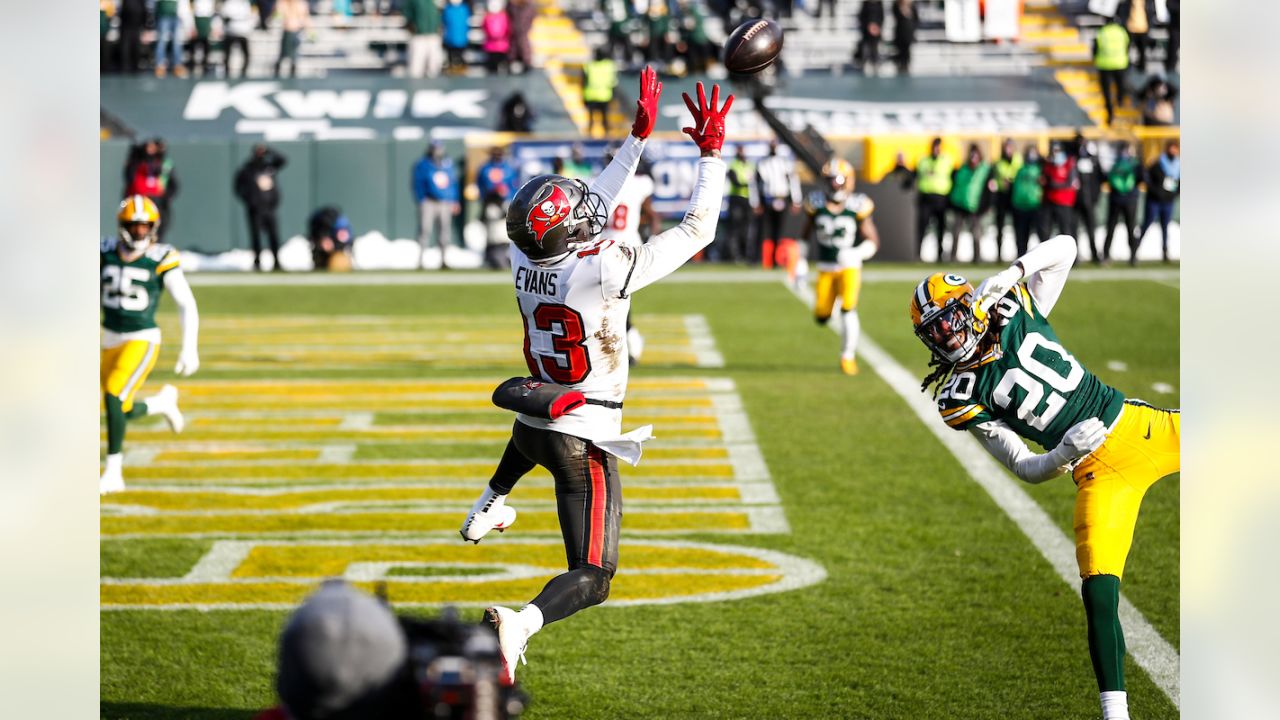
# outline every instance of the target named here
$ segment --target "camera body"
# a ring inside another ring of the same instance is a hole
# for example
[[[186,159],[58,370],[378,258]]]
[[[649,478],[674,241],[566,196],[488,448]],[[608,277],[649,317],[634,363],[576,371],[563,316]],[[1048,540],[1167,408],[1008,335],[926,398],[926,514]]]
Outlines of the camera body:
[[[467,624],[460,621],[454,608],[446,608],[439,618],[429,619],[402,616],[398,618],[408,640],[408,664],[422,704],[422,717],[437,720],[507,720],[521,717],[528,702],[528,696],[516,685],[507,686],[501,683],[501,656],[496,632],[487,624]]]

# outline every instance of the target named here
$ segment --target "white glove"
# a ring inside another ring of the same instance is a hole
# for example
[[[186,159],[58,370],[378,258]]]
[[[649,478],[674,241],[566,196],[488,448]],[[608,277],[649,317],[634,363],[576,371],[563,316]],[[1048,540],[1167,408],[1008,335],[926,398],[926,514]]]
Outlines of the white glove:
[[[841,249],[837,255],[837,264],[844,266],[856,265],[868,259],[874,255],[876,251],[876,247],[875,243],[869,242],[864,242],[854,247]]]
[[[1067,430],[1059,444],[1055,449],[1065,460],[1072,461],[1086,456],[1104,444],[1109,430],[1097,417],[1087,419],[1074,425]]]
[[[199,366],[199,360],[197,351],[193,348],[183,348],[179,355],[175,368],[175,373],[181,376],[186,377],[195,373]]]
[[[991,306],[1011,290],[1023,277],[1023,273],[1020,267],[1014,265],[988,278],[981,283],[976,290],[977,297],[976,308],[981,313],[987,312]]]

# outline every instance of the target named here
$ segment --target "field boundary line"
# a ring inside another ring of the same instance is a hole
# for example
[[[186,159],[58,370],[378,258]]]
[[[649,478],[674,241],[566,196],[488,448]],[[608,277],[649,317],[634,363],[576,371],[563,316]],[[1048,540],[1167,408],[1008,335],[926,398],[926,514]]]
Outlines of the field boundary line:
[[[1059,529],[1046,512],[968,433],[955,431],[944,424],[930,399],[919,390],[919,380],[864,332],[860,338],[858,351],[877,374],[908,406],[927,428],[952,454],[974,482],[981,486],[1013,521],[1064,581],[1079,595],[1081,584],[1075,560],[1075,544]],[[1119,611],[1128,653],[1166,695],[1175,707],[1180,710],[1180,660],[1178,652],[1162,637],[1135,606],[1122,593]],[[811,308],[815,299],[807,284],[797,288],[788,284],[787,289]],[[834,315],[828,327],[838,334],[837,319]]]

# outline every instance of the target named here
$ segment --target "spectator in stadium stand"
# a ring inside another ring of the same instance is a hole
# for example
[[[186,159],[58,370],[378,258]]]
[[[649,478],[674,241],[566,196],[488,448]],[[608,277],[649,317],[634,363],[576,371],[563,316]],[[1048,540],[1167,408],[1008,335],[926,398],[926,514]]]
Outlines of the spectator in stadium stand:
[[[1096,210],[1101,191],[1102,178],[1094,143],[1077,131],[1070,147],[1073,153],[1080,184],[1076,199],[1075,209],[1082,231],[1077,237],[1087,238],[1094,264],[1099,264],[1105,255],[1096,235],[1097,218]]]
[[[1012,211],[1016,245],[1018,258],[1022,256],[1028,251],[1031,233],[1035,232],[1039,240],[1043,241],[1046,237],[1043,226],[1043,194],[1041,157],[1037,148],[1032,144],[1025,150],[1025,161],[1017,171],[1011,184],[1010,203]]]
[[[609,23],[607,33],[607,46],[611,57],[622,62],[624,66],[628,66],[632,61],[633,49],[630,37],[630,31],[634,16],[634,10],[632,4],[629,0],[602,0],[602,9]]]
[[[444,48],[447,54],[448,68],[451,73],[461,73],[466,67],[464,52],[469,44],[469,35],[471,11],[469,4],[463,0],[449,0],[442,10],[443,42]]]
[[[445,155],[443,145],[438,141],[432,141],[421,159],[415,164],[412,174],[412,191],[418,207],[419,227],[418,242],[422,251],[434,244],[439,247],[441,255],[441,269],[447,269],[447,249],[452,245],[451,238],[452,225],[461,210],[457,171],[452,160]],[[423,251],[419,252],[420,268],[425,268],[423,261]]]
[[[1106,174],[1105,181],[1109,190],[1105,233],[1102,256],[1104,263],[1110,260],[1112,239],[1119,220],[1124,219],[1126,238],[1132,238],[1136,230],[1136,216],[1138,197],[1138,187],[1143,169],[1134,154],[1132,147],[1128,142],[1117,142],[1115,159]],[[1136,257],[1131,255],[1130,264],[1136,266]]]
[[[1013,180],[1023,163],[1022,156],[1017,153],[1015,145],[1012,139],[1007,138],[1002,142],[1000,158],[994,163],[993,171],[994,187],[994,219],[998,261],[1006,219],[1011,219],[1012,213],[1011,197]]]
[[[1125,75],[1129,66],[1129,36],[1116,15],[1100,28],[1093,42],[1094,63],[1099,77],[1099,84],[1104,100],[1108,125],[1112,125],[1114,120],[1114,108],[1124,102],[1127,95],[1127,86]]]
[[[583,86],[582,95],[589,114],[589,136],[594,128],[596,116],[599,117],[603,135],[608,137],[609,131],[608,119],[609,113],[609,106],[613,99],[614,90],[618,82],[616,66],[606,47],[596,48],[594,58],[583,65]]]
[[[201,76],[208,76],[210,69],[209,54],[213,20],[215,13],[215,0],[192,0],[191,4],[194,20],[195,33],[189,46],[188,71],[194,74],[197,63],[197,51],[199,51],[200,59]]]
[[[517,189],[518,174],[516,168],[505,160],[505,150],[499,146],[490,150],[490,160],[478,169],[476,177],[476,186],[482,205],[481,216],[487,230],[487,245],[485,253],[485,263],[488,268],[502,269],[511,267],[508,252],[510,242],[505,226],[507,205],[514,196]]]
[[[252,0],[258,9],[259,29],[264,30],[268,30],[268,22],[274,14],[277,0]]]
[[[257,23],[249,0],[224,0],[220,9],[223,20],[223,52],[224,76],[228,79],[232,78],[231,65],[232,51],[238,48],[242,59],[240,79],[246,76],[250,60],[248,39]]]
[[[1149,43],[1149,34],[1150,26],[1156,21],[1156,9],[1155,0],[1122,0],[1117,8],[1116,17],[1123,21],[1130,39],[1130,49],[1136,49],[1136,66],[1140,72],[1145,74],[1147,65],[1146,54]]]
[[[154,7],[156,22],[156,39],[154,59],[156,77],[165,77],[169,71],[178,77],[187,77],[186,69],[182,66],[183,45],[181,17],[190,15],[189,0],[156,0]],[[169,50],[167,63],[165,55],[166,46]]]
[[[1141,121],[1144,126],[1170,126],[1174,124],[1175,116],[1174,101],[1179,90],[1164,78],[1158,75],[1152,75],[1139,93],[1138,99],[1142,106]]]
[[[157,231],[158,239],[162,241],[173,224],[172,201],[179,191],[179,184],[173,161],[167,157],[167,147],[161,138],[153,138],[133,146],[124,169],[125,197],[136,194],[144,195],[155,202],[163,220]]]
[[[877,76],[880,57],[880,45],[885,16],[883,0],[864,0],[859,7],[858,20],[860,31],[860,38],[855,50],[853,60],[855,66],[865,75]]]
[[[517,90],[512,92],[503,103],[500,110],[500,122],[497,130],[504,132],[519,132],[523,133],[532,132],[535,115],[522,92]]]
[[[908,75],[910,70],[911,56],[911,48],[915,40],[915,32],[919,23],[917,10],[912,0],[895,0],[892,13],[895,21],[895,35],[893,41],[895,52],[894,62],[899,75]]]
[[[441,35],[442,13],[435,0],[403,0],[402,12],[406,20],[409,33],[407,67],[408,76],[412,78],[435,77],[439,75],[443,65],[443,48]]]
[[[1167,28],[1168,38],[1164,62],[1166,73],[1171,74],[1177,70],[1180,47],[1180,15],[1179,0],[1166,0],[1166,6],[1169,18]]]
[[[755,178],[755,166],[747,159],[745,145],[738,144],[734,158],[728,165],[727,170],[729,223],[723,227],[724,247],[720,253],[720,259],[736,263],[751,259],[756,252],[751,242],[751,218],[758,204]]]
[[[532,54],[529,36],[537,13],[537,8],[531,0],[511,0],[508,10],[510,21],[511,46],[510,50],[512,63],[519,63],[519,70],[521,74],[528,72],[532,64]]]
[[[925,236],[931,223],[935,225],[939,260],[941,260],[943,243],[946,227],[946,210],[949,204],[948,197],[952,188],[952,177],[955,167],[954,159],[942,151],[942,138],[934,138],[931,142],[929,154],[918,161],[914,171],[906,169],[902,154],[898,153],[897,162],[892,174],[901,175],[904,190],[910,188],[913,182],[917,190],[916,221],[917,259],[921,254]]]
[[[280,191],[278,185],[278,174],[288,161],[284,156],[260,143],[254,146],[251,156],[238,170],[234,180],[234,192],[245,206],[253,255],[253,266],[256,271],[261,270],[261,234],[266,233],[272,259],[272,270],[281,271],[278,254],[280,246],[277,213],[280,200]]]
[[[760,256],[750,258],[754,261],[758,259],[765,269],[774,268],[775,258],[779,253],[788,211],[796,212],[800,207],[801,196],[799,179],[793,158],[778,154],[778,140],[770,139],[768,156],[758,162],[756,168],[757,196],[760,200],[756,208],[758,218],[756,232],[760,245]]]
[[[814,9],[813,14],[816,26],[818,21],[823,17],[825,8],[826,14],[830,16],[831,26],[834,30],[836,19],[836,5],[835,0],[813,0]]]
[[[138,72],[142,51],[141,37],[147,14],[146,0],[121,0],[117,9],[119,20],[119,36],[118,40],[120,73],[134,74]]]
[[[1169,141],[1164,152],[1145,170],[1146,199],[1141,227],[1131,240],[1131,256],[1136,257],[1137,251],[1147,231],[1154,221],[1159,221],[1162,241],[1162,256],[1165,263],[1169,262],[1168,241],[1168,227],[1173,215],[1174,204],[1180,193],[1180,149],[1178,141]]]
[[[656,63],[664,65],[670,61],[670,50],[667,40],[667,35],[670,28],[670,21],[669,8],[664,0],[649,0],[648,6],[645,13],[647,24],[648,45],[646,51],[646,60],[651,63]]]
[[[276,77],[282,77],[282,66],[285,61],[289,60],[289,77],[296,77],[298,52],[302,41],[302,32],[310,27],[310,11],[306,0],[280,0],[279,5],[282,24],[281,45],[280,54],[275,64],[274,73]]]
[[[487,10],[482,22],[485,38],[483,48],[487,55],[486,69],[491,73],[496,73],[507,70],[507,59],[510,49],[510,22],[503,0],[487,0]]]
[[[681,12],[680,19],[681,42],[684,47],[687,64],[687,72],[691,74],[704,74],[707,70],[710,58],[709,41],[705,27],[705,20],[701,3],[690,0],[681,0],[680,7]]]
[[[1050,146],[1050,152],[1042,171],[1042,181],[1045,187],[1044,206],[1044,227],[1047,236],[1051,237],[1059,233],[1073,235],[1077,229],[1074,217],[1076,201],[1080,187],[1080,180],[1075,159],[1068,154],[1064,145],[1058,141],[1053,141]]]
[[[950,261],[954,263],[957,259],[958,248],[962,230],[968,227],[971,237],[974,263],[980,262],[981,219],[990,207],[990,194],[995,185],[991,177],[991,165],[985,162],[981,151],[976,143],[972,143],[968,149],[965,163],[956,169],[952,177],[952,186],[948,196],[953,218]]]

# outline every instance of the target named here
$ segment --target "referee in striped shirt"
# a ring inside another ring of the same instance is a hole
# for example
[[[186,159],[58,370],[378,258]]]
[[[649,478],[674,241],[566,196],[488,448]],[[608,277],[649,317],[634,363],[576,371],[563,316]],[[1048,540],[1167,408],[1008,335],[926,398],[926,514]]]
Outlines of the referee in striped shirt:
[[[778,246],[788,209],[795,211],[799,209],[801,199],[799,178],[796,172],[794,159],[778,155],[778,141],[774,138],[770,143],[768,156],[757,162],[756,175],[759,203],[756,207],[758,219],[756,236],[760,244],[761,252],[759,258],[765,268],[773,268],[775,251]],[[752,260],[757,259],[753,251]]]

